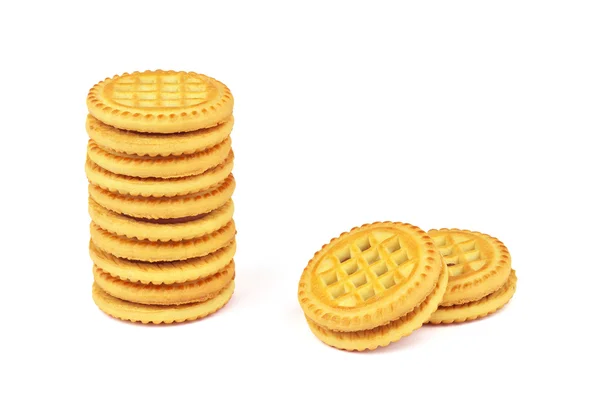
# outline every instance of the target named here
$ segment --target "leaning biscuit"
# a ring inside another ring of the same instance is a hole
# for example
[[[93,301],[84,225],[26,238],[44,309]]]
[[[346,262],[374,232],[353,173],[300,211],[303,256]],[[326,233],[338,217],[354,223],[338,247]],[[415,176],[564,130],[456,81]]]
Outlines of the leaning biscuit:
[[[387,324],[368,330],[353,332],[341,332],[330,330],[319,325],[307,318],[307,321],[312,332],[323,342],[333,347],[344,350],[353,351],[373,350],[378,347],[382,347],[399,340],[403,337],[407,336],[427,322],[437,308],[444,294],[448,280],[448,270],[444,267],[435,288],[426,299],[409,313]]]
[[[91,239],[98,248],[117,257],[134,260],[154,262],[159,261],[169,261],[184,260],[192,258],[204,256],[215,251],[231,242],[234,238],[236,233],[234,221],[232,220],[227,225],[216,231],[200,237],[188,240],[164,242],[158,242],[147,240],[130,239],[123,236],[117,236],[101,228],[92,221],[90,227]]]
[[[131,260],[120,258],[101,250],[90,240],[89,245],[89,254],[94,264],[113,277],[132,282],[139,282],[145,284],[170,284],[196,280],[212,275],[226,267],[234,257],[236,250],[236,244],[235,240],[213,252],[204,256],[182,260],[167,262],[150,262]]]
[[[225,180],[203,191],[182,196],[166,197],[160,198],[122,195],[117,193],[113,193],[91,184],[88,187],[91,198],[103,207],[116,212],[138,218],[153,219],[163,219],[187,217],[206,213],[222,206],[231,198],[235,188],[234,176],[230,174]]]
[[[449,283],[441,306],[446,306],[466,303],[478,300],[501,288],[508,280],[511,270],[511,257],[506,247],[498,239],[482,233],[457,229],[441,229],[428,232],[444,259],[449,269]]]
[[[101,81],[90,90],[87,99],[87,106],[90,114],[105,124],[121,129],[143,132],[161,133],[163,134],[192,131],[215,126],[233,114],[233,98],[228,88],[220,82],[207,76],[191,72],[182,72],[158,70],[128,73]]]
[[[235,267],[233,260],[224,269],[211,276],[197,280],[173,284],[148,285],[121,280],[113,277],[95,265],[93,271],[95,281],[98,286],[107,293],[114,297],[124,300],[142,304],[155,305],[172,305],[206,301],[214,297],[226,286],[234,279]]]
[[[123,130],[104,124],[89,114],[86,121],[86,129],[89,137],[101,147],[120,153],[144,156],[164,156],[188,154],[195,153],[214,146],[223,141],[231,134],[234,121],[232,116],[228,118],[218,125],[213,127],[190,132],[170,134],[171,135],[145,133]]]
[[[210,148],[195,153],[176,156],[156,157],[132,155],[117,153],[102,148],[90,139],[88,143],[87,156],[96,164],[106,170],[116,174],[142,178],[174,178],[200,174],[223,163],[231,153],[231,138],[226,138],[225,140]]]
[[[220,164],[200,174],[176,178],[141,178],[115,174],[100,167],[87,157],[85,167],[85,171],[89,182],[106,190],[124,195],[148,197],[169,197],[186,195],[204,190],[226,179],[233,169],[234,153],[231,151],[227,158]]]
[[[497,311],[506,305],[511,299],[516,291],[517,276],[514,270],[512,270],[508,280],[501,288],[479,300],[472,302],[443,307],[439,307],[431,317],[428,323],[437,324],[445,324],[469,321],[484,317]]]
[[[427,298],[435,288],[443,269],[441,257],[432,240],[418,227],[402,223],[384,222],[364,225],[353,229],[334,239],[317,252],[302,274],[298,289],[298,299],[306,317],[318,325],[330,330],[347,332],[369,330],[396,320],[410,312]]]
[[[90,198],[87,203],[90,217],[99,227],[116,235],[142,240],[159,241],[174,241],[187,240],[206,235],[219,229],[224,226],[233,218],[234,206],[231,199],[221,207],[203,215],[178,219],[154,220],[139,219],[116,213],[101,206]]]
[[[93,300],[102,311],[109,315],[122,320],[128,320],[133,322],[152,323],[157,324],[189,321],[204,317],[217,311],[227,304],[233,294],[235,285],[233,280],[222,291],[212,298],[204,302],[183,304],[181,305],[147,305],[130,302],[118,299],[105,292],[95,283],[93,284],[92,291]]]

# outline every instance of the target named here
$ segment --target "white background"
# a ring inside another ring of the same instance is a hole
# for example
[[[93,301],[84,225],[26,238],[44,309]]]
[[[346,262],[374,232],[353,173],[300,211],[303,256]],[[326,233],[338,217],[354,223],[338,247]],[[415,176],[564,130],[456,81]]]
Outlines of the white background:
[[[568,394],[574,398],[594,398],[598,357],[597,323],[599,194],[600,16],[598,1],[491,1],[369,3],[364,5],[300,2],[128,2],[12,2],[0,8],[2,91],[1,95],[2,251],[0,398],[280,398],[518,398],[525,395]],[[87,138],[84,128],[86,91],[98,81],[115,74],[155,68],[199,71],[228,84],[235,97],[236,221],[238,229],[237,290],[230,304],[216,315],[191,324],[153,327],[119,322],[100,313],[91,300],[92,266],[88,256],[87,184],[83,168]],[[483,231],[502,239],[510,250],[519,279],[517,293],[507,308],[487,319],[457,326],[426,327],[384,350],[362,354],[337,351],[322,344],[309,332],[296,299],[298,278],[310,257],[330,238],[357,225],[378,220],[406,221],[424,228],[455,227]]]

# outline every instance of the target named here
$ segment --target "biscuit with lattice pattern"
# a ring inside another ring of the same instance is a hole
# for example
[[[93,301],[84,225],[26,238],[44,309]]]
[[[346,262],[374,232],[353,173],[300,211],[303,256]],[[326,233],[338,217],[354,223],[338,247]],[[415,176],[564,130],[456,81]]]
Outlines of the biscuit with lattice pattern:
[[[301,276],[298,291],[298,299],[304,312],[312,321],[330,330],[343,331],[357,331],[375,328],[397,319],[410,312],[432,292],[438,281],[442,268],[441,258],[432,241],[427,234],[417,227],[401,223],[384,222],[365,225],[355,228],[326,244],[311,260]]]
[[[506,247],[498,239],[482,233],[457,229],[435,229],[428,232],[444,259],[449,269],[449,281],[447,290],[441,305],[446,306],[476,301],[501,288],[507,282],[511,269],[511,257]]]
[[[234,279],[235,269],[235,265],[232,260],[226,267],[215,274],[204,278],[186,282],[171,284],[143,284],[126,281],[115,278],[98,267],[94,265],[93,270],[94,280],[99,287],[107,293],[119,299],[141,304],[156,305],[172,305],[183,304],[206,301],[214,297],[226,286]]]
[[[119,153],[132,154],[143,156],[164,156],[188,154],[195,153],[214,146],[223,141],[231,134],[234,122],[233,115],[215,127],[188,132],[166,135],[162,134],[142,133],[132,131],[122,130],[103,123],[89,114],[86,120],[86,130],[90,138],[103,148]]]
[[[444,267],[435,288],[424,301],[407,314],[389,323],[372,329],[353,332],[342,332],[330,330],[319,325],[307,318],[307,321],[312,332],[323,342],[333,347],[344,350],[354,351],[373,350],[377,348],[386,346],[407,336],[427,322],[438,306],[443,297],[448,280],[448,269]]]
[[[223,163],[200,174],[176,178],[142,178],[126,176],[113,173],[102,168],[88,158],[86,159],[85,172],[89,182],[111,192],[131,196],[154,197],[167,197],[180,196],[202,191],[226,179],[233,170],[234,162],[234,155],[232,150]]]
[[[124,236],[117,236],[101,228],[92,221],[90,225],[91,241],[100,249],[117,257],[134,260],[154,262],[159,261],[169,261],[184,260],[192,258],[204,256],[215,251],[231,242],[234,238],[236,233],[235,224],[232,219],[228,224],[216,231],[203,236],[188,240],[164,242],[156,242],[148,240],[143,240],[131,239]]]
[[[118,319],[136,322],[159,324],[163,323],[168,324],[176,322],[192,321],[214,313],[226,305],[232,297],[234,291],[235,285],[234,280],[214,297],[204,302],[191,303],[178,305],[145,305],[121,300],[112,296],[105,292],[94,282],[92,289],[92,296],[94,301],[98,308],[107,314]]]
[[[105,79],[92,87],[87,96],[87,106],[90,114],[102,122],[120,129],[164,134],[193,131],[214,126],[227,119],[233,113],[233,96],[224,84],[208,76],[191,72],[182,72],[157,70],[129,73]]]
[[[162,219],[179,218],[204,214],[222,206],[232,197],[235,187],[235,181],[231,173],[225,180],[203,191],[181,196],[154,198],[156,197],[129,196],[113,193],[91,184],[88,187],[89,194],[93,200],[105,208],[121,214],[125,214],[133,217],[149,219]]]

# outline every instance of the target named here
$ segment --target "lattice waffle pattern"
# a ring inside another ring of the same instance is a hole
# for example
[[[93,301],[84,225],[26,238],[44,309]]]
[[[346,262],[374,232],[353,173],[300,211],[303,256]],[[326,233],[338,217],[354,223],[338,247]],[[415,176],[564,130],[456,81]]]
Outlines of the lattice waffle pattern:
[[[226,86],[212,78],[191,72],[159,71],[136,72],[108,78],[94,86],[88,94],[87,102],[89,113],[105,124],[121,129],[164,134],[192,131],[211,127],[223,122],[233,113],[233,97]]]
[[[509,252],[502,242],[495,238],[478,232],[456,229],[443,229],[428,231],[448,267],[450,276],[447,290],[441,306],[448,306],[456,304],[461,304],[478,300],[497,290],[505,284],[508,279],[511,269],[511,260]]]
[[[334,239],[317,252],[304,271],[300,280],[298,292],[299,302],[314,333],[327,343],[341,348],[358,350],[372,347],[363,341],[337,346],[322,338],[333,337],[325,332],[355,333],[344,338],[363,337],[373,330],[398,320],[412,311],[427,299],[438,285],[446,285],[447,275],[443,267],[441,257],[428,235],[417,227],[402,223],[384,222],[364,225],[353,229]],[[375,347],[388,344],[413,331],[406,326],[394,330],[394,334],[386,335],[387,342],[376,339]],[[432,299],[436,306],[425,307],[418,321],[425,322],[437,306],[440,295]]]
[[[355,242],[347,245],[331,257],[334,267],[318,275],[326,286],[326,290],[334,304],[345,307],[354,307],[384,293],[388,289],[405,282],[411,276],[417,260],[409,258],[407,250],[401,247],[398,236],[393,235],[380,242],[374,234],[367,234]]]
[[[93,298],[100,309],[115,318],[146,323],[169,323],[197,319],[216,311],[225,305],[233,295],[235,271],[233,259],[236,251],[233,194],[235,187],[230,133],[233,127],[233,97],[225,85],[202,74],[159,70],[126,74],[102,81],[90,90],[87,101],[89,113],[86,123],[89,140],[85,169],[89,184],[89,213],[92,219],[90,249],[94,275]]]

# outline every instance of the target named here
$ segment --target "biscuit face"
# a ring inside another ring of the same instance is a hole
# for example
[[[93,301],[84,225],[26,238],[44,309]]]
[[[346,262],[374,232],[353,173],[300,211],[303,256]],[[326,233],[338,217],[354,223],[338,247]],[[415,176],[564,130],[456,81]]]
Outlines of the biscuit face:
[[[88,187],[90,197],[103,207],[116,212],[138,218],[151,219],[163,219],[189,217],[209,212],[224,205],[231,197],[235,188],[235,181],[231,173],[225,180],[203,191],[182,196],[166,197],[157,198],[153,197],[130,196],[113,193],[91,184]]]
[[[355,331],[371,329],[397,319],[413,310],[432,292],[438,281],[442,268],[441,258],[432,241],[422,230],[409,224],[385,222],[371,224],[356,228],[334,239],[317,252],[304,271],[300,280],[298,296],[300,304],[307,317],[317,324],[331,330],[342,331]]]
[[[427,322],[438,306],[443,297],[448,280],[448,270],[444,267],[435,288],[426,299],[409,313],[387,324],[368,330],[356,332],[347,332],[333,331],[318,325],[307,318],[307,321],[312,332],[323,342],[333,347],[344,350],[354,351],[373,350],[378,347],[388,345],[399,340],[403,337],[407,336]]]
[[[228,88],[220,82],[204,75],[191,72],[159,71],[136,72],[108,78],[94,86],[90,91],[87,98],[87,104],[90,114],[105,124],[126,130],[166,134],[171,133],[192,131],[214,126],[229,117],[233,110],[233,98]]]
[[[110,295],[104,291],[95,283],[93,284],[92,293],[93,300],[102,311],[109,315],[122,320],[128,320],[134,322],[151,323],[158,324],[163,323],[167,324],[194,320],[204,317],[217,311],[227,304],[233,294],[235,285],[233,281],[220,292],[212,298],[204,302],[192,303],[177,305],[145,305],[121,300]]]
[[[89,182],[111,192],[131,196],[154,197],[166,197],[181,196],[202,191],[226,179],[233,169],[234,162],[234,155],[231,151],[223,163],[200,174],[177,178],[142,178],[126,176],[113,173],[102,168],[87,158],[85,166],[85,171]]]
[[[509,278],[501,288],[479,300],[463,304],[444,307],[439,307],[431,317],[429,323],[434,324],[464,322],[484,317],[495,312],[500,309],[510,301],[516,290],[517,277],[515,271],[511,270]]]
[[[205,256],[221,248],[234,240],[236,231],[233,219],[227,225],[216,231],[200,237],[188,240],[164,242],[156,242],[145,240],[130,239],[123,236],[118,236],[102,229],[93,222],[90,225],[91,238],[95,246],[104,251],[120,258],[125,258],[130,260],[134,260],[154,262],[159,261],[173,261]]]
[[[221,248],[205,256],[170,262],[148,262],[129,260],[117,257],[101,250],[90,240],[89,249],[90,256],[94,264],[113,277],[132,282],[139,282],[145,284],[171,284],[197,280],[214,274],[226,267],[232,260],[236,251],[236,245],[235,240]]]
[[[113,277],[95,265],[93,271],[95,281],[98,286],[107,293],[114,297],[124,300],[142,304],[157,305],[174,305],[205,301],[214,297],[226,286],[233,280],[235,267],[233,260],[222,270],[211,276],[201,279],[181,283],[169,284],[149,285],[121,280]]]
[[[188,154],[195,153],[214,146],[224,141],[231,133],[234,121],[232,116],[214,127],[189,132],[166,135],[146,133],[142,134],[138,132],[122,130],[103,123],[89,114],[86,121],[86,129],[89,137],[101,147],[119,153],[146,156],[164,156]]]
[[[442,229],[428,231],[444,259],[449,269],[449,278],[448,287],[441,306],[447,306],[457,304],[461,304],[478,300],[497,290],[505,284],[511,271],[511,258],[509,252],[502,242],[488,235],[477,232],[455,229]]]
[[[231,221],[234,211],[233,201],[229,200],[224,206],[205,214],[199,216],[184,218],[180,220],[148,220],[138,219],[119,214],[104,208],[93,200],[88,199],[88,208],[91,219],[101,228],[117,235],[141,240],[160,241],[164,242],[173,241],[188,240],[208,234],[218,230]]]
[[[224,162],[231,152],[231,139],[227,137],[224,141],[212,147],[196,153],[174,156],[159,157],[131,155],[113,152],[102,148],[90,139],[88,143],[87,156],[96,164],[106,170],[116,174],[142,178],[174,178],[200,174]]]

